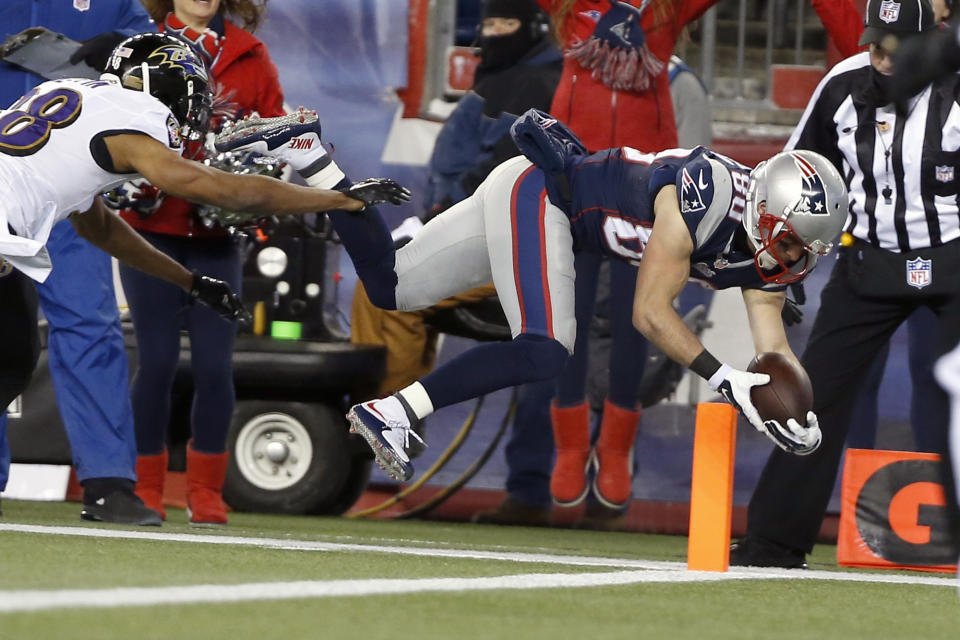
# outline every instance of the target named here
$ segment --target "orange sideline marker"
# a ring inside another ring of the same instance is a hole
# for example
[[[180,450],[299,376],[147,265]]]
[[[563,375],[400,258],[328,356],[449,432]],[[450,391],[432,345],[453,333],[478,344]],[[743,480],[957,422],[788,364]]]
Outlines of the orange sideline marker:
[[[734,467],[736,437],[737,411],[733,406],[725,403],[699,403],[697,409],[692,472],[688,550],[688,569],[693,570],[726,572],[728,568],[732,510]]]

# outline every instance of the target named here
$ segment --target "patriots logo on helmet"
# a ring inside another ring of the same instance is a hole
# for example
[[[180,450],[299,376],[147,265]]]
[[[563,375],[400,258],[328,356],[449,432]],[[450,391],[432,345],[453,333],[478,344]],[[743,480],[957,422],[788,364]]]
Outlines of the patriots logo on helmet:
[[[821,215],[829,216],[826,200],[826,193],[822,179],[812,164],[798,154],[791,154],[793,159],[801,174],[802,183],[800,199],[794,205],[792,211],[797,214]]]

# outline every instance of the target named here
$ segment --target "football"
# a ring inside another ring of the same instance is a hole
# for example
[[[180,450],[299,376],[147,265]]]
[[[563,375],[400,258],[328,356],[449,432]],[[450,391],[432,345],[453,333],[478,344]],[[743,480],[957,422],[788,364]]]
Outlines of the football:
[[[802,425],[806,425],[806,415],[813,407],[813,393],[811,383],[805,370],[780,353],[766,352],[757,355],[748,366],[748,371],[770,375],[770,381],[767,385],[756,386],[751,389],[751,400],[763,420],[777,420],[784,426],[789,418],[794,418]]]

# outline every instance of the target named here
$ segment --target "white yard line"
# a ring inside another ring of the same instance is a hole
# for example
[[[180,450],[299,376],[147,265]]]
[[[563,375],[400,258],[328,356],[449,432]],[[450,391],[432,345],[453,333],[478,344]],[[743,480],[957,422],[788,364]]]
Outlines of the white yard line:
[[[323,542],[315,541],[204,534],[167,533],[155,531],[126,530],[86,527],[62,527],[14,524],[0,524],[0,531],[13,531],[25,533],[48,534],[87,537],[230,545],[238,545],[287,550],[341,552],[369,552],[463,559],[477,559],[511,561],[525,563],[545,563],[575,566],[588,566],[645,569],[671,569],[686,568],[682,563],[632,559],[521,552],[490,551],[462,548],[437,548],[410,546]],[[423,544],[436,544],[424,540]]]
[[[725,573],[687,571],[684,563],[556,554],[327,542],[203,534],[169,533],[83,527],[62,527],[0,523],[0,531],[84,537],[248,546],[281,550],[337,552],[363,552],[577,566],[616,567],[623,571],[577,574],[533,574],[475,578],[389,579],[317,581],[107,589],[0,591],[0,612],[86,607],[138,606],[209,602],[232,602],[249,600],[310,598],[420,592],[446,592],[503,589],[572,588],[648,583],[767,579],[792,579],[941,586],[956,588],[955,578],[884,572],[873,573],[791,570],[736,567]]]
[[[528,574],[473,578],[378,579],[252,583],[229,585],[212,584],[188,586],[67,590],[0,591],[0,613],[73,608],[102,608],[276,600],[438,592],[457,592],[512,589],[516,590],[615,586],[642,583],[667,583],[713,581],[746,578],[729,574],[647,570],[574,574]]]

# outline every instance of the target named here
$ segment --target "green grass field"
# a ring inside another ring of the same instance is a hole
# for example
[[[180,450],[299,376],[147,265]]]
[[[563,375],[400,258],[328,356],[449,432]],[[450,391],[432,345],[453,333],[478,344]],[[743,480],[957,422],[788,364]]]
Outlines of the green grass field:
[[[79,504],[4,501],[0,529],[0,639],[120,638],[285,639],[314,638],[535,638],[601,640],[616,638],[773,638],[954,639],[960,637],[960,608],[954,579],[938,574],[836,570],[833,547],[818,547],[809,571],[734,570],[725,574],[690,573],[684,569],[686,539],[681,537],[407,521],[231,514],[230,526],[218,528],[190,527],[182,510],[170,510],[163,528],[97,527],[79,520]]]

